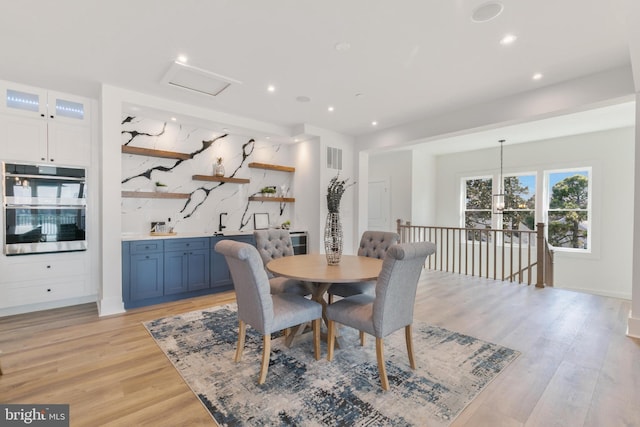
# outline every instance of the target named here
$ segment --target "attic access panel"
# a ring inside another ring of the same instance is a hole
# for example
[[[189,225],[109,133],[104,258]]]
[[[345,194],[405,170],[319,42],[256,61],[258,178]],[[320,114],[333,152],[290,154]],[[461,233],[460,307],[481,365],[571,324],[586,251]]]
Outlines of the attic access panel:
[[[212,96],[216,96],[226,89],[232,84],[241,84],[240,81],[199,68],[195,67],[176,61],[174,61],[162,80],[163,83],[177,87]]]

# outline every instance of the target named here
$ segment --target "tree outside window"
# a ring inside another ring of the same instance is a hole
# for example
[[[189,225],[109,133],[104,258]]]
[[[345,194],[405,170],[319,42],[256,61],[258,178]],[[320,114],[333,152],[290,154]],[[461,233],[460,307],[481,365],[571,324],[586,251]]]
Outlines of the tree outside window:
[[[589,194],[590,170],[574,170],[572,171],[557,171],[548,173],[548,208],[547,212],[548,232],[548,241],[553,247],[589,250],[590,234],[590,199]]]
[[[536,179],[536,175],[519,175],[517,176],[508,176],[504,178],[505,209],[497,222],[502,224],[502,229],[526,231],[535,230]],[[521,233],[513,232],[515,233],[505,235],[505,243],[520,243]],[[528,238],[528,234],[525,234],[525,238]]]
[[[483,229],[487,228],[491,228],[492,212],[492,178],[472,178],[464,180],[465,192],[464,224],[465,228]],[[480,236],[478,232],[468,232],[467,240],[479,240]]]

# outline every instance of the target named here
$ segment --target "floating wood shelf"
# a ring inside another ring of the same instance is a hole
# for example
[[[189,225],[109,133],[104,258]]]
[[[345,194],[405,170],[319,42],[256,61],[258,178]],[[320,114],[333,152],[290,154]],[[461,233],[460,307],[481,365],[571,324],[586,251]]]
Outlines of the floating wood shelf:
[[[149,156],[155,157],[177,159],[183,160],[187,160],[191,158],[191,154],[160,150],[136,147],[123,145],[121,149],[122,153],[129,154]]]
[[[288,202],[292,203],[295,202],[295,198],[285,197],[274,197],[254,196],[250,196],[248,201],[252,201],[273,202]]]
[[[241,184],[248,183],[251,181],[248,179],[228,177],[224,177],[205,175],[193,175],[192,178],[194,180],[206,181],[219,182],[223,182],[236,183]]]
[[[248,167],[253,168],[272,170],[286,172],[295,172],[295,167],[276,165],[261,163],[252,162],[248,164]]]
[[[188,193],[170,193],[152,192],[130,191],[122,191],[121,196],[124,198],[142,198],[175,199],[186,199],[191,195]]]

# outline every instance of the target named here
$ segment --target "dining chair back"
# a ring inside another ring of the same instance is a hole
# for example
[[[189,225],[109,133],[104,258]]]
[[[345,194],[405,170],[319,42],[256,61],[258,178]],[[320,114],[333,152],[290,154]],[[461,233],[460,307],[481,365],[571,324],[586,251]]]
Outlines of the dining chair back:
[[[238,345],[236,351],[235,362],[240,361],[243,350],[247,324],[257,330],[263,337],[263,352],[261,369],[258,382],[263,385],[267,375],[272,333],[304,323],[309,322],[313,323],[315,358],[319,360],[320,352],[320,321],[322,314],[322,306],[301,296],[293,294],[285,294],[271,295],[269,281],[261,258],[256,248],[250,244],[229,240],[222,240],[215,245],[215,251],[224,256],[230,271],[236,295],[238,311],[239,324]]]
[[[374,258],[383,259],[388,249],[393,245],[398,243],[400,238],[399,234],[395,232],[373,231],[365,231],[362,236],[357,253],[358,256],[362,256]],[[333,303],[334,296],[347,297],[360,294],[366,294],[373,295],[375,292],[375,280],[368,282],[363,282],[344,284],[335,284],[331,286],[327,292],[329,296],[329,303]]]
[[[348,297],[329,305],[326,309],[326,315],[328,319],[328,361],[333,359],[336,322],[376,337],[376,350],[381,383],[384,390],[388,390],[389,386],[384,364],[383,345],[383,338],[395,331],[404,327],[407,349],[411,368],[415,370],[411,333],[411,327],[417,286],[426,258],[435,252],[436,246],[429,242],[394,244],[386,252],[381,271],[376,283],[375,296],[363,294]]]
[[[294,256],[293,246],[289,231],[284,229],[268,229],[266,230],[255,230],[253,234],[256,242],[256,247],[265,266],[271,260],[287,256]],[[275,276],[275,275],[267,270],[272,295],[273,294],[286,293],[292,293],[300,295],[307,295],[311,293],[310,287],[306,284],[298,280]]]

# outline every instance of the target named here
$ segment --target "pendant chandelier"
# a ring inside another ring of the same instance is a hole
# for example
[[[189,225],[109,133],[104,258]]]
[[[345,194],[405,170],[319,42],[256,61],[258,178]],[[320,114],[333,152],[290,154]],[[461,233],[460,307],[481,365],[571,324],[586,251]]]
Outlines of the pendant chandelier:
[[[503,144],[506,140],[499,140],[500,146],[500,173],[498,187],[498,193],[492,196],[493,208],[493,214],[502,214],[505,208],[505,197],[503,185]]]

